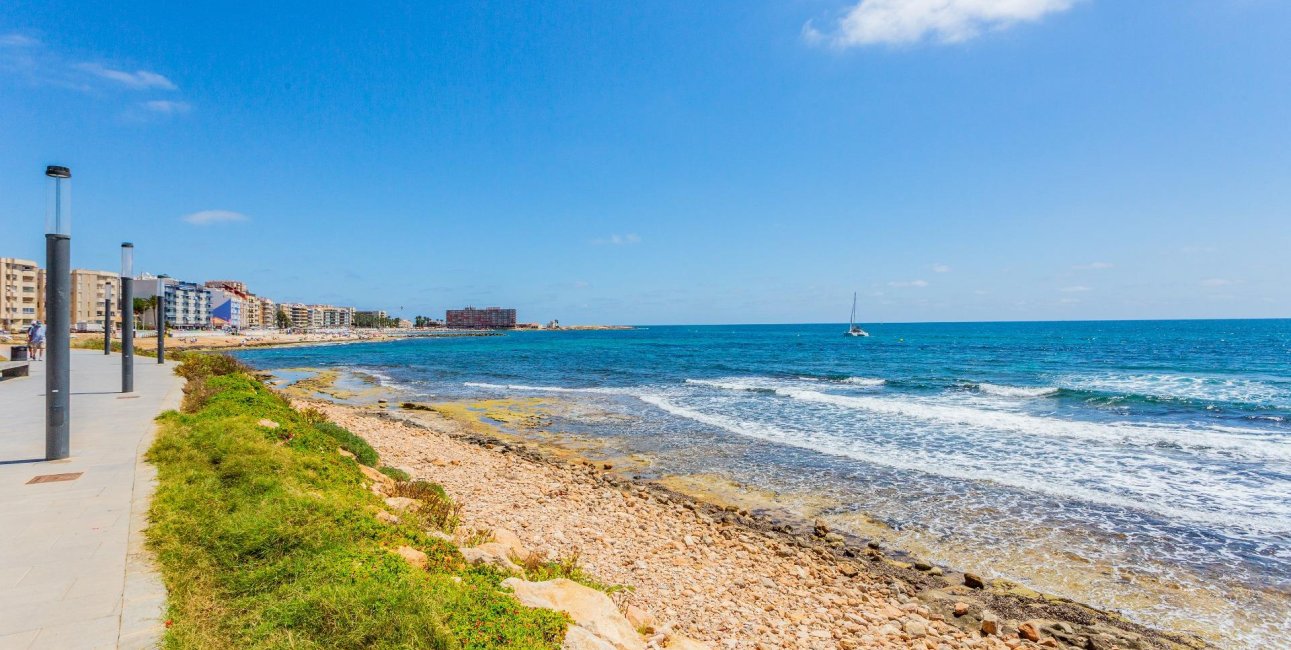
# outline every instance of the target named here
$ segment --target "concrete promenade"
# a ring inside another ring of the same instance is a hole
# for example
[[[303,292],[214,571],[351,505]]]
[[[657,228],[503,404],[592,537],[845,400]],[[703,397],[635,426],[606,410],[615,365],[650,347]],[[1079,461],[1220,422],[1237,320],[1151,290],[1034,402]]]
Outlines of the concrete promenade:
[[[73,349],[71,369],[71,458],[52,462],[40,460],[44,455],[44,362],[33,362],[30,377],[0,381],[0,649],[153,648],[160,636],[165,592],[144,551],[142,533],[156,472],[141,459],[154,437],[156,414],[180,405],[182,380],[173,374],[174,361],[159,367],[153,358],[135,357],[135,394],[120,394],[120,356]],[[29,483],[35,476],[81,473],[72,480]]]

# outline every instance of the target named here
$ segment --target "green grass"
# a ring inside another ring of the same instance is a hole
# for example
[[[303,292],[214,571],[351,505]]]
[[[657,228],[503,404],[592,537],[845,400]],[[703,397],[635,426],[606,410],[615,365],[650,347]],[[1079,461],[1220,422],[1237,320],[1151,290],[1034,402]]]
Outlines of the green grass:
[[[159,483],[150,511],[149,544],[155,552],[168,593],[166,648],[518,648],[559,648],[568,621],[562,614],[525,608],[500,590],[501,573],[466,566],[456,548],[423,532],[428,523],[418,515],[391,527],[374,518],[383,503],[365,488],[356,461],[339,455],[335,430],[300,413],[229,358],[215,355],[190,355],[176,372],[188,378],[183,412],[166,412],[148,459],[158,467]],[[428,554],[429,569],[416,569],[390,551],[407,544]],[[452,504],[438,485],[404,481],[398,489]],[[280,423],[276,430],[256,425],[263,417]]]
[[[410,477],[408,473],[398,468],[387,466],[380,466],[379,471],[397,481],[409,481]]]

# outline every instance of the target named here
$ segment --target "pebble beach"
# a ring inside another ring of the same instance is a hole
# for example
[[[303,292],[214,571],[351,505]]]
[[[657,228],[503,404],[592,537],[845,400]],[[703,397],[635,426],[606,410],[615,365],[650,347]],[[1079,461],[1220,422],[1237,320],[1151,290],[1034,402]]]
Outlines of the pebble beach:
[[[1167,636],[1076,603],[1025,592],[1007,584],[983,584],[979,577],[899,558],[878,545],[852,544],[820,523],[796,528],[734,508],[698,501],[656,485],[615,475],[612,467],[554,454],[429,408],[396,409],[297,399],[297,406],[318,408],[333,420],[368,440],[387,462],[417,478],[440,483],[463,507],[461,531],[492,529],[513,532],[528,549],[551,558],[577,557],[582,568],[602,581],[624,587],[613,594],[617,605],[653,633],[645,638],[654,647],[664,647],[675,634],[718,648],[915,648],[933,650],[968,648],[1075,648],[1084,649],[1206,647],[1202,642]]]

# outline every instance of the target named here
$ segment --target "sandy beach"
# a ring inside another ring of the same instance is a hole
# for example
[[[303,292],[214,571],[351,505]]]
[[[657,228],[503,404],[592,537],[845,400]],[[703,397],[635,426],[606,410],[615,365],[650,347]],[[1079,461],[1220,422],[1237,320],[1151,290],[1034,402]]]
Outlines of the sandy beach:
[[[1081,649],[1206,647],[1201,642],[1169,636],[1069,601],[1048,597],[1002,581],[984,584],[978,577],[915,561],[880,546],[841,536],[822,523],[796,527],[732,505],[710,503],[617,473],[613,467],[508,437],[450,405],[399,407],[340,404],[296,395],[297,406],[319,408],[336,422],[367,439],[387,462],[418,478],[440,483],[464,508],[461,531],[497,529],[513,532],[527,548],[551,558],[577,556],[582,567],[605,582],[625,586],[613,596],[621,608],[639,620],[649,620],[657,646],[676,632],[719,648],[913,648],[936,650],[967,648],[1077,648]]]

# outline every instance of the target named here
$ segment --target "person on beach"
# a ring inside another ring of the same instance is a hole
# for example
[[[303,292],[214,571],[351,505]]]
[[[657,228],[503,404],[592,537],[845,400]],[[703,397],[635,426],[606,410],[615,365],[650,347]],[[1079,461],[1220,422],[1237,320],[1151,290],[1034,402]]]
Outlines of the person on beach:
[[[28,330],[28,342],[31,352],[32,360],[36,361],[40,361],[44,353],[45,345],[46,330],[45,326],[41,321],[37,320],[32,323]]]

